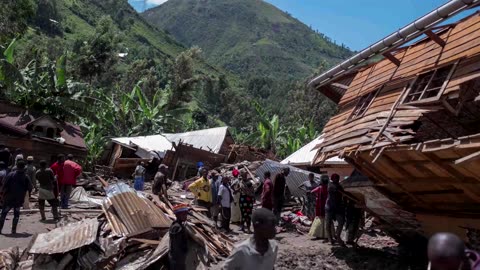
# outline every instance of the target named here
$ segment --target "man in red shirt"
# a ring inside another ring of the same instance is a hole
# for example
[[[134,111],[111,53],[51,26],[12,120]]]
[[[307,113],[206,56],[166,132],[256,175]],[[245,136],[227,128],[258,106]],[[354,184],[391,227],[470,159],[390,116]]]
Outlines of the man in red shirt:
[[[56,199],[58,198],[59,188],[60,183],[63,181],[63,174],[64,176],[63,169],[64,165],[65,157],[63,154],[59,154],[57,157],[57,161],[51,165],[50,169],[54,172],[55,178],[54,188],[53,190],[55,198]]]
[[[60,186],[61,208],[64,209],[68,209],[68,205],[69,199],[73,186],[76,185],[76,179],[82,172],[82,167],[77,163],[73,161],[73,155],[69,154],[66,161],[64,162],[63,171],[63,179],[59,182]]]

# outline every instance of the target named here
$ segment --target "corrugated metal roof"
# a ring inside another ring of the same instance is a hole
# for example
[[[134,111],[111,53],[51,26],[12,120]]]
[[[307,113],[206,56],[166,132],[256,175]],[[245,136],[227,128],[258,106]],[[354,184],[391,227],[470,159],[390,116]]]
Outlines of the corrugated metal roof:
[[[174,142],[178,144],[180,141],[186,144],[191,145],[196,148],[201,149],[215,153],[219,153],[228,131],[228,127],[216,127],[218,128],[213,128],[201,130],[182,133],[170,134],[163,134],[169,141]]]
[[[324,135],[323,134],[318,137],[295,152],[282,161],[280,162],[283,164],[287,164],[295,166],[306,165],[312,165],[314,161],[317,151],[313,149],[318,145],[322,143],[324,139]],[[323,164],[348,164],[342,159],[337,157],[333,157],[326,160]]]
[[[172,149],[172,144],[165,136],[161,135],[152,135],[148,136],[128,137],[113,138],[112,141],[127,145],[133,145],[145,150],[148,152],[155,152],[161,159],[165,155],[166,151]],[[145,157],[143,151],[137,152],[145,158],[152,158],[150,157]]]
[[[138,195],[133,191],[122,192],[114,195],[104,200],[102,207],[112,229],[113,234],[117,236],[129,236],[149,231],[153,228],[169,228],[171,222],[161,210],[151,201]]]
[[[92,243],[95,241],[98,232],[99,222],[95,219],[85,219],[78,222],[70,223],[65,226],[54,229],[47,233],[39,234],[35,240],[29,252],[33,254],[51,254],[64,253]]]
[[[293,196],[298,197],[302,197],[306,196],[306,192],[298,188],[301,184],[308,180],[308,175],[312,172],[304,170],[288,165],[283,164],[267,159],[255,172],[256,176],[263,180],[263,176],[266,171],[270,171],[272,176],[272,181],[276,174],[280,173],[283,168],[288,167],[290,168],[290,174],[286,177],[286,181],[288,188]],[[314,174],[317,182],[319,182],[321,175],[319,174]]]
[[[172,143],[178,144],[180,142],[189,145],[191,145],[195,148],[200,149],[218,154],[225,139],[228,131],[228,127],[217,127],[219,128],[214,128],[188,132],[182,133],[167,133],[158,135],[154,135],[133,137],[123,137],[113,138],[112,141],[126,145],[138,146],[139,150],[135,153],[142,158],[150,158],[154,157],[152,154],[156,155],[162,159],[167,151],[172,149]]]

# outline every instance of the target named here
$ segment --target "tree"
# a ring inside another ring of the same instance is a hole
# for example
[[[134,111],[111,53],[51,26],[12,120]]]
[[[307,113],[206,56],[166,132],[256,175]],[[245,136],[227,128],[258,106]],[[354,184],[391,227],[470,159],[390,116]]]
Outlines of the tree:
[[[33,17],[35,13],[35,4],[33,0],[6,0],[2,2],[0,10],[0,46],[16,37],[23,35],[27,28],[29,19]]]

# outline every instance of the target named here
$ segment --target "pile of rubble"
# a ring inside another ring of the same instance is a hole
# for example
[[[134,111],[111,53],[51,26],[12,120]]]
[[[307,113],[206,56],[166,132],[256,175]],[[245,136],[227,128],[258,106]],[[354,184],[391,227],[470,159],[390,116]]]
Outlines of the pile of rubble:
[[[72,197],[73,200],[83,203],[85,207],[100,207],[102,212],[95,218],[86,218],[77,222],[69,223],[45,233],[34,235],[30,243],[22,253],[16,248],[0,251],[0,268],[12,269],[144,269],[153,265],[159,268],[168,264],[169,237],[168,229],[175,218],[172,209],[172,205],[168,202],[160,201],[157,196],[141,192],[136,192],[124,183],[107,184],[103,179],[99,182],[104,186],[104,192],[106,196],[102,199],[96,198],[87,193],[83,187],[77,187]],[[200,261],[206,265],[217,262],[221,258],[229,255],[233,247],[233,242],[225,235],[216,229],[212,221],[203,214],[204,209],[193,207],[186,227],[191,240],[192,254],[186,257],[195,265]],[[185,201],[189,199],[173,196],[173,203]]]

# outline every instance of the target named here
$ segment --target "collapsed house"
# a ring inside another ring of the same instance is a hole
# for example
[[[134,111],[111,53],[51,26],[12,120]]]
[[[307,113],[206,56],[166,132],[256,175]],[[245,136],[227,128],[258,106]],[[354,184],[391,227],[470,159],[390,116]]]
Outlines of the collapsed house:
[[[336,156],[328,158],[322,163],[314,163],[317,151],[314,149],[317,145],[323,142],[324,138],[324,133],[318,137],[295,152],[283,160],[282,159],[281,164],[289,165],[295,167],[305,170],[321,174],[331,175],[335,173],[339,175],[342,179],[351,175],[353,171],[353,166],[349,164],[343,159]]]
[[[480,1],[458,1],[454,0],[410,24],[323,74],[313,79],[310,85],[338,104],[339,112],[331,118],[324,129],[325,136],[323,141],[317,145],[318,152],[314,164],[320,164],[332,157],[341,156],[365,176],[360,182],[350,181],[348,190],[372,212],[376,214],[401,233],[428,236],[439,231],[449,231],[468,238],[466,233],[480,229],[480,158],[480,16],[479,11],[455,23],[434,26],[439,22],[461,11],[478,5]],[[384,59],[375,63],[365,65],[366,60],[383,53]],[[419,39],[423,33],[427,36]]]
[[[104,153],[104,164],[111,168],[116,175],[127,176],[131,175],[137,163],[141,161],[158,164],[163,163],[170,167],[171,179],[186,179],[197,174],[197,162],[201,161],[210,167],[215,167],[226,161],[229,153],[230,145],[234,144],[233,138],[228,130],[228,127],[220,127],[182,133],[166,133],[157,135],[133,137],[112,138],[111,142]],[[155,170],[157,166],[153,166]]]
[[[35,160],[45,160],[48,162],[54,162],[59,154],[72,154],[78,159],[85,159],[87,155],[87,148],[80,127],[67,122],[61,121],[51,116],[36,112],[27,110],[19,106],[0,101],[0,144],[4,145],[12,151],[18,148],[22,149],[23,153],[30,156],[34,156]]]

